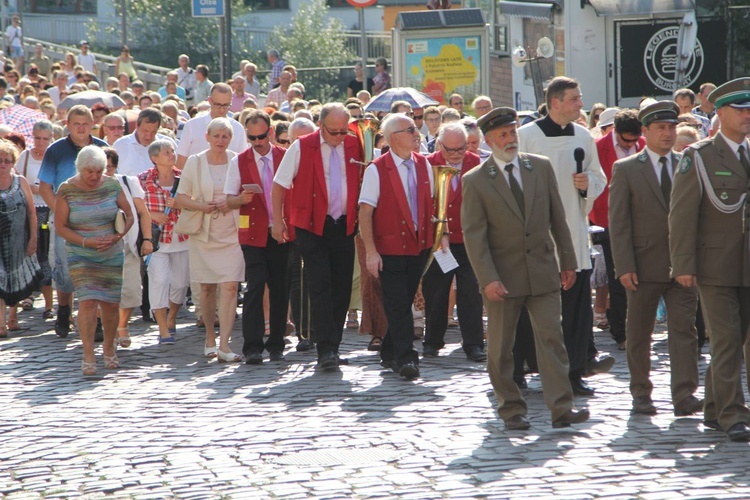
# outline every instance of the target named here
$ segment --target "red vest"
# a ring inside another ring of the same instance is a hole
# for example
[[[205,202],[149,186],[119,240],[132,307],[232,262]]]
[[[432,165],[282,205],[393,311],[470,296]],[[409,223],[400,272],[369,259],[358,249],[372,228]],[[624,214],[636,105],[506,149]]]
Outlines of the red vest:
[[[417,174],[417,198],[418,202],[417,219],[417,231],[415,232],[408,200],[396,166],[390,153],[386,153],[373,162],[378,171],[380,186],[378,205],[373,212],[373,233],[377,252],[382,255],[417,255],[423,250],[432,248],[433,242],[433,225],[431,219],[433,212],[433,204],[426,158],[416,153],[412,154]]]
[[[450,233],[450,244],[464,244],[461,222],[462,187],[460,178],[456,189],[451,188],[448,197],[447,211],[448,229]],[[467,151],[464,157],[461,169],[461,178],[470,170],[481,163],[481,159],[477,154]],[[441,150],[426,157],[432,166],[447,165]]]
[[[257,247],[266,247],[269,236],[269,215],[272,211],[272,207],[266,207],[265,194],[256,194],[250,203],[240,206],[240,217],[249,216],[249,228],[239,228],[239,244]],[[238,156],[238,166],[242,184],[257,184],[262,186],[262,180],[257,167],[252,146]],[[286,150],[273,144],[271,148],[274,172],[278,169]],[[284,217],[288,222],[290,209],[289,198],[290,191],[286,192],[284,207]],[[290,227],[290,240],[294,239]]]
[[[300,158],[298,171],[294,181],[291,198],[291,225],[311,232],[322,237],[325,220],[328,212],[328,196],[321,152],[320,130],[300,138]],[[361,169],[359,164],[349,162],[353,159],[361,162],[363,158],[361,145],[356,137],[349,135],[344,140],[345,156],[341,159],[345,164],[347,183],[347,236],[354,233],[357,217],[358,200],[361,181]]]

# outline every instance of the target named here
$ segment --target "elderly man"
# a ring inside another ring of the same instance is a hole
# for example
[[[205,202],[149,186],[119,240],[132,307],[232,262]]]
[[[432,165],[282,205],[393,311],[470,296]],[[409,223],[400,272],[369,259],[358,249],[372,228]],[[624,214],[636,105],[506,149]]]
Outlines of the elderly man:
[[[176,85],[175,93],[181,100],[186,100],[186,89],[178,83],[179,76],[177,71],[169,71],[166,75],[166,79],[164,85],[158,89],[158,94],[162,99],[167,97],[169,94],[167,87],[168,84],[172,84]]]
[[[562,292],[562,316],[563,332],[570,363],[570,380],[575,393],[581,395],[592,395],[595,391],[583,381],[582,377],[587,374],[610,371],[615,359],[609,356],[598,359],[593,337],[593,313],[591,299],[590,277],[591,273],[590,241],[588,231],[588,215],[596,198],[602,193],[606,184],[606,177],[601,168],[594,140],[588,130],[576,123],[583,105],[581,90],[578,81],[565,77],[555,77],[548,86],[546,96],[547,116],[523,126],[518,130],[519,146],[520,151],[548,156],[554,171],[574,244],[577,261],[577,274],[573,284]],[[581,172],[577,174],[576,149],[582,155]]]
[[[336,370],[342,362],[339,356],[339,349],[350,298],[355,254],[354,245],[355,225],[360,182],[360,168],[358,164],[363,159],[361,146],[356,138],[348,133],[349,114],[341,103],[329,103],[322,107],[319,120],[321,127],[318,131],[302,137],[290,146],[275,176],[272,195],[273,209],[273,237],[279,244],[290,240],[290,233],[283,216],[286,191],[293,188],[289,224],[295,228],[296,238],[307,272],[312,310],[312,320],[317,342],[318,367],[323,370]]]
[[[464,106],[464,99],[462,95],[457,93],[453,93],[449,98],[448,103],[449,108],[455,109],[459,114],[461,119],[466,116],[463,110]]]
[[[118,171],[121,175],[136,176],[153,166],[148,153],[149,146],[156,140],[166,140],[173,142],[168,136],[156,133],[161,126],[162,112],[154,108],[147,108],[140,111],[136,124],[136,129],[133,133],[122,137],[115,142],[113,147],[117,150],[119,157]]]
[[[716,114],[716,110],[714,105],[709,100],[709,95],[716,89],[716,85],[712,83],[702,83],[699,88],[699,92],[700,104],[692,109],[692,113],[696,115],[704,117],[711,121]]]
[[[243,108],[246,99],[253,96],[245,91],[245,78],[242,76],[238,76],[233,79],[232,90],[233,88],[231,104],[229,110],[233,113],[239,113]]]
[[[93,124],[93,116],[90,110],[84,105],[75,105],[67,112],[67,127],[69,131],[68,136],[55,142],[46,150],[39,173],[39,193],[50,208],[55,206],[57,190],[61,184],[76,174],[75,162],[79,152],[86,146],[93,144],[102,147],[107,146],[105,142],[91,135]],[[73,284],[69,274],[65,239],[55,235],[53,277],[57,290],[58,310],[55,325],[56,335],[61,338],[67,337],[70,331],[70,322],[72,302]]]
[[[472,102],[472,108],[475,114],[477,119],[481,118],[481,117],[490,112],[493,108],[491,99],[487,96],[481,95],[475,98]]]
[[[195,69],[195,73],[196,83],[194,89],[193,97],[196,104],[200,103],[208,99],[213,82],[208,77],[209,73],[209,69],[206,65],[198,64]]]
[[[45,47],[40,43],[36,43],[34,50],[34,56],[30,59],[29,63],[34,65],[38,68],[40,76],[49,77],[50,74],[52,63],[49,57],[45,55],[43,51]]]
[[[383,295],[383,305],[388,324],[388,328],[380,349],[381,363],[409,381],[420,376],[418,353],[413,349],[414,323],[411,307],[433,242],[432,216],[433,212],[432,192],[433,182],[432,168],[424,157],[413,152],[419,148],[420,135],[412,118],[401,113],[391,113],[383,121],[381,129],[390,148],[388,152],[377,159],[366,168],[359,201],[360,207],[359,222],[366,255],[367,272],[380,279]]]
[[[280,77],[282,70],[287,63],[281,59],[279,52],[275,49],[270,49],[267,53],[267,60],[271,65],[271,70],[269,76],[269,82],[268,86],[269,90],[277,87],[280,83]]]
[[[240,208],[239,239],[245,260],[247,288],[243,302],[242,327],[244,340],[243,351],[247,364],[260,364],[263,360],[263,351],[268,350],[270,361],[284,361],[284,339],[289,301],[288,274],[289,242],[278,242],[270,237],[269,230],[273,225],[271,194],[274,176],[285,153],[285,149],[271,144],[274,134],[270,118],[265,112],[257,110],[250,113],[245,120],[245,127],[251,146],[230,161],[225,188],[229,208]],[[263,304],[265,287],[268,286],[270,310],[269,317],[264,319]],[[263,192],[257,194],[243,188],[249,184],[259,186]],[[271,333],[264,343],[265,322],[267,318]],[[288,218],[289,203],[285,203]]]
[[[232,100],[232,89],[228,84],[219,82],[213,85],[209,95],[208,101],[211,107],[209,113],[200,114],[186,122],[183,129],[179,144],[176,150],[177,156],[176,168],[182,169],[188,157],[208,149],[208,143],[206,139],[206,133],[208,125],[213,119],[227,116]],[[233,130],[233,135],[228,149],[236,153],[244,151],[247,147],[244,127],[235,120],[230,120]]]
[[[576,256],[552,165],[546,157],[518,152],[517,115],[514,109],[500,107],[482,117],[479,124],[492,151],[492,157],[462,177],[463,201],[461,217],[467,254],[478,278],[488,315],[488,373],[499,405],[498,412],[508,430],[522,430],[530,428],[526,402],[513,380],[513,349],[516,327],[522,306],[526,306],[533,323],[539,366],[545,401],[551,413],[553,427],[564,427],[589,420],[589,411],[585,409],[578,411],[573,408],[573,393],[568,377],[568,360],[564,346],[560,320],[561,304],[561,289],[568,290],[575,281]]]
[[[749,232],[746,193],[750,175],[750,162],[747,139],[750,134],[750,78],[740,78],[719,86],[709,96],[709,101],[716,106],[722,129],[714,136],[685,149],[674,178],[669,217],[671,276],[681,285],[688,288],[698,287],[706,323],[711,332],[711,361],[706,373],[705,388],[704,424],[707,428],[724,431],[732,441],[750,441],[750,410],[744,401],[741,377],[743,348],[746,362],[750,353],[746,342],[750,320],[750,247],[747,242]]]
[[[686,416],[701,411],[703,402],[693,395],[698,387],[698,340],[695,325],[697,298],[695,288],[684,288],[670,278],[669,234],[668,221],[672,181],[680,155],[672,152],[675,140],[679,108],[673,101],[661,101],[644,107],[637,117],[642,126],[646,149],[639,154],[634,154],[615,163],[609,193],[609,222],[612,251],[619,280],[627,291],[627,358],[630,375],[630,391],[633,399],[632,413],[655,414],[656,410],[651,397],[653,385],[649,377],[652,335],[660,297],[664,298],[667,311],[672,400],[675,416]]]
[[[292,103],[296,100],[302,100],[304,97],[304,91],[301,83],[292,83],[289,88],[287,92],[287,98],[281,105],[279,111],[286,113],[292,113]]]
[[[54,75],[53,79],[56,87],[49,88],[47,91],[57,108],[67,94],[68,90],[68,74],[63,70],[58,70]]]
[[[102,124],[102,127],[104,131],[104,139],[108,145],[113,146],[116,141],[124,135],[125,127],[125,119],[120,113],[111,113],[104,117]]]
[[[447,194],[447,228],[449,232],[450,250],[458,263],[458,268],[444,273],[437,262],[433,261],[423,277],[422,290],[425,300],[425,320],[426,325],[423,351],[424,357],[436,357],[444,344],[444,338],[448,323],[448,316],[453,312],[448,310],[449,293],[455,276],[457,289],[456,297],[463,350],[469,360],[479,362],[486,360],[483,336],[482,301],[477,280],[466,253],[461,222],[461,207],[462,203],[461,182],[462,176],[481,163],[479,156],[467,150],[467,131],[461,123],[448,123],[440,128],[437,140],[439,151],[426,157],[431,165],[444,165],[458,169],[459,173],[452,178]]]
[[[266,105],[273,104],[280,106],[287,98],[287,93],[292,82],[292,72],[284,71],[278,76],[279,86],[268,92],[266,99]]]
[[[178,67],[175,71],[177,74],[177,79],[176,81],[177,85],[185,90],[185,95],[181,96],[181,98],[192,102],[193,98],[194,90],[196,83],[195,70],[189,67],[189,57],[185,54],[181,54],[178,58]]]
[[[245,92],[252,95],[257,99],[260,95],[260,84],[256,77],[257,69],[257,65],[249,61],[244,67],[242,71],[242,75],[244,76],[246,82],[245,87]]]

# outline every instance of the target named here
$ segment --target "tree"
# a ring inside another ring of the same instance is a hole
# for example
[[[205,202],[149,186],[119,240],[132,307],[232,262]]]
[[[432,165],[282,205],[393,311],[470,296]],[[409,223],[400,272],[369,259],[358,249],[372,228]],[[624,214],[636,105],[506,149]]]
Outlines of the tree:
[[[269,40],[269,47],[278,50],[284,60],[294,65],[299,69],[310,68],[334,68],[348,64],[354,57],[346,48],[344,34],[344,25],[340,19],[328,16],[329,9],[326,0],[310,0],[307,4],[302,4],[292,19],[290,25],[276,27]],[[343,93],[337,82],[339,74],[339,69],[321,69],[313,73],[307,72],[302,73],[307,96],[314,97],[324,103]]]
[[[140,62],[169,67],[176,67],[178,56],[184,53],[191,57],[191,66],[198,64],[207,64],[213,73],[218,73],[220,65],[220,18],[192,18],[191,1],[185,0],[128,0],[127,5],[128,33],[128,44],[135,53],[134,57]],[[242,0],[232,0],[232,17],[239,17],[251,11]],[[243,43],[233,40],[233,59],[238,62],[247,50]],[[121,0],[113,0],[119,16]],[[94,40],[96,31],[89,27],[89,38]],[[111,27],[112,32],[119,28]]]

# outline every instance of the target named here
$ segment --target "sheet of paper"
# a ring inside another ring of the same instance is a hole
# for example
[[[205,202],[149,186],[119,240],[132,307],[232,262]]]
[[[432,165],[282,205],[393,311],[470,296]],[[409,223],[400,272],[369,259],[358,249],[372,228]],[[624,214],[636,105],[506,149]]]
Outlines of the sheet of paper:
[[[460,266],[458,264],[451,251],[445,252],[444,253],[442,249],[438,249],[434,254],[434,258],[438,263],[442,271],[446,273]]]

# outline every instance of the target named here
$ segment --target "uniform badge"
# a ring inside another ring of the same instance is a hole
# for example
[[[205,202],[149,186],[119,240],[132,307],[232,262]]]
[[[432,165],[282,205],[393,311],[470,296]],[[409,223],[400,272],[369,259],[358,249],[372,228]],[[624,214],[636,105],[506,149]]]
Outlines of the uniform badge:
[[[498,173],[497,167],[493,164],[494,165],[490,165],[488,169],[488,173],[491,178],[496,178]]]
[[[522,160],[522,164],[527,170],[531,171],[533,168],[533,167],[529,159],[527,158],[523,158]]]
[[[690,169],[692,165],[692,161],[690,157],[686,155],[683,155],[683,157],[680,162],[678,166],[679,172],[685,174],[683,173],[687,173]]]
[[[720,194],[720,199],[724,201],[726,201],[729,197],[728,193],[725,191]]]
[[[647,161],[648,157],[646,152],[644,151],[643,151],[638,155],[638,159],[641,163],[645,163]]]

